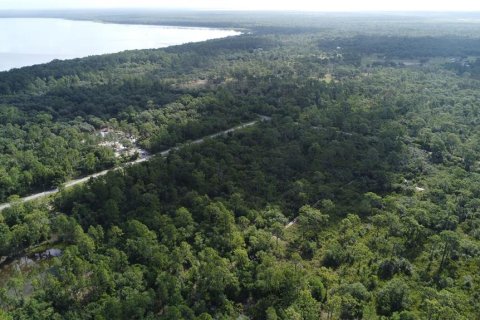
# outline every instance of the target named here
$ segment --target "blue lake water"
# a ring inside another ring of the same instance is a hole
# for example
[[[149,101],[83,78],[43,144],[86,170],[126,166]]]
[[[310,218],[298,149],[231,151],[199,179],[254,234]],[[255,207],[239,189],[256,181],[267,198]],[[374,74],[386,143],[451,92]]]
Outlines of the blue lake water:
[[[69,59],[109,53],[114,53],[126,50],[158,48],[192,42],[204,41],[210,39],[220,38],[240,34],[236,31],[218,29],[154,26],[119,24],[111,24],[88,21],[75,21],[59,19],[33,18],[0,18],[0,71],[26,66],[48,62],[54,59]]]

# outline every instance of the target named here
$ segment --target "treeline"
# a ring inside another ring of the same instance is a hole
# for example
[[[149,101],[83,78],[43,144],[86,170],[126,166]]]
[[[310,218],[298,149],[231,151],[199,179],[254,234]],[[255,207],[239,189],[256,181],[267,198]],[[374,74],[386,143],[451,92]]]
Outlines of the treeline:
[[[140,50],[135,50],[112,54],[62,61],[56,60],[46,64],[31,66],[0,73],[0,93],[3,101],[10,96],[25,93],[44,93],[57,89],[85,87],[112,84],[122,84],[122,80],[132,79],[132,74],[126,70],[136,69],[139,76],[133,78],[137,81],[145,81],[145,76],[157,82],[161,80],[179,78],[185,73],[191,73],[196,68],[212,67],[215,61],[214,57],[222,56],[233,52],[238,55],[244,51],[248,52],[258,48],[270,48],[275,46],[276,42],[268,38],[259,38],[248,34],[232,38],[205,41],[201,43],[194,43],[162,49]],[[148,92],[153,93],[154,89]]]
[[[476,56],[480,55],[480,39],[475,38],[456,36],[430,37],[420,36],[416,37],[408,36],[401,37],[393,35],[391,36],[378,36],[359,35],[352,37],[341,37],[321,40],[319,47],[323,49],[332,50],[338,50],[339,52],[356,53],[360,55],[368,55],[375,54],[384,56],[388,58],[413,59],[439,57],[459,57]]]

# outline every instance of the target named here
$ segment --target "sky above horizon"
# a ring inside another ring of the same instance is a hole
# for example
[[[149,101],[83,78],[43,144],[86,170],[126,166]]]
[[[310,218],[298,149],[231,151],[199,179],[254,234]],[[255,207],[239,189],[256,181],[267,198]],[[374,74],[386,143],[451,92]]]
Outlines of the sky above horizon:
[[[244,0],[240,1],[226,0],[143,0],[0,0],[0,10],[8,10],[65,9],[98,8],[143,8],[221,10],[276,10],[315,11],[480,11],[480,1],[470,0],[461,0],[451,1],[443,0],[431,1],[408,0],[391,2],[383,0],[342,0],[332,1],[298,0],[294,1],[282,0]]]

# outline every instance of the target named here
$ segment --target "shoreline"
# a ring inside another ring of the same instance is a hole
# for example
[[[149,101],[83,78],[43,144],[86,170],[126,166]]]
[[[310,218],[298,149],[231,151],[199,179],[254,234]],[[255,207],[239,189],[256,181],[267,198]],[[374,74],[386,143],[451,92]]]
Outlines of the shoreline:
[[[239,33],[239,35],[243,34],[247,30],[244,28],[212,27],[188,25],[163,23],[159,24],[155,23],[143,23],[139,22],[133,23],[126,21],[113,21],[98,19],[81,18],[67,17],[43,16],[4,16],[0,15],[0,19],[36,19],[49,20],[47,19],[81,22],[88,22],[104,24],[122,25],[137,26],[144,26],[157,28],[158,27],[166,29],[170,28],[181,29],[199,30],[214,31],[233,31]]]
[[[1,68],[0,73],[7,72],[24,68],[47,64],[56,60],[65,61],[112,54],[116,54],[128,51],[143,50],[156,50],[193,43],[198,43],[213,40],[239,36],[246,32],[229,28],[222,28],[186,26],[180,25],[155,24],[141,23],[114,22],[96,19],[89,19],[62,17],[34,16],[0,16],[0,20],[14,19],[37,20],[67,21],[70,22],[79,22],[108,25],[127,26],[137,27],[154,30],[185,30],[213,32],[225,32],[229,34],[218,36],[214,36],[210,38],[198,41],[194,40],[185,42],[168,44],[163,46],[156,46],[149,48],[138,48],[136,49],[128,48],[118,51],[97,53],[75,57],[55,57],[48,61],[9,67],[7,65],[6,69]],[[26,54],[15,52],[0,52],[0,54],[7,55],[26,55],[37,56],[48,55],[41,53],[26,53]]]

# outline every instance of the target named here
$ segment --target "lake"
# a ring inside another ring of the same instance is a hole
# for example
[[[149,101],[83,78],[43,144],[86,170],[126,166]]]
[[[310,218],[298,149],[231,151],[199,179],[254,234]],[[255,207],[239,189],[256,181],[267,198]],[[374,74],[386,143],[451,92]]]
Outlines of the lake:
[[[158,48],[192,42],[196,42],[236,35],[241,33],[231,30],[227,30],[204,28],[174,27],[143,25],[113,24],[88,21],[77,21],[58,19],[36,18],[0,18],[0,71],[26,66],[48,62],[55,59],[69,59],[109,53],[114,53],[126,50]]]

